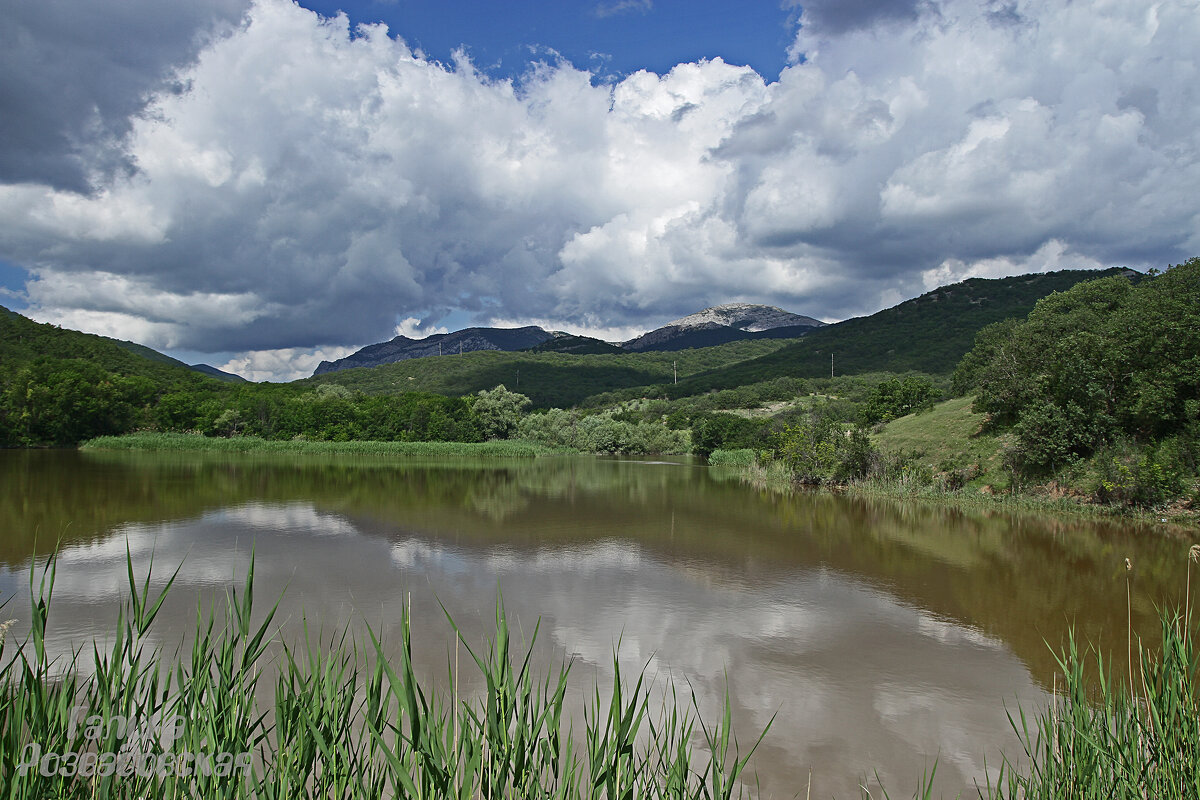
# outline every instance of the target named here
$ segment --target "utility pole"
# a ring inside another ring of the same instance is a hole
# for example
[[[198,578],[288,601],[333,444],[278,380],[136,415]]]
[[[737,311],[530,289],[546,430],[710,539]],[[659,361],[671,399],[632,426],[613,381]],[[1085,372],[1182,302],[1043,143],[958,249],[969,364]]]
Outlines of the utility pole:
[[[674,382],[677,386],[678,381],[677,374],[676,361],[673,360],[672,364],[673,368]]]
[[[460,343],[460,358],[463,354],[463,346],[461,340]]]
[[[831,352],[831,379],[835,378],[834,377],[834,354],[835,353]]]
[[[515,382],[514,391],[519,390],[519,375],[520,371],[518,368],[516,371],[516,378]]]
[[[442,354],[442,344],[440,340],[438,343],[439,353],[439,358]]]

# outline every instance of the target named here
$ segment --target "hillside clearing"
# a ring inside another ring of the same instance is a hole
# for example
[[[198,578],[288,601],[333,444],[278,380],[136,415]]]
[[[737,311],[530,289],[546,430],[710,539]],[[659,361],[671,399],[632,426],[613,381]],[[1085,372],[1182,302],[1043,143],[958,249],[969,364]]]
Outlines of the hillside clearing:
[[[936,471],[965,468],[977,463],[980,473],[970,482],[974,485],[996,485],[1006,481],[1002,460],[1003,438],[981,431],[986,416],[971,410],[972,397],[962,397],[938,403],[930,410],[901,417],[886,424],[871,437],[872,443],[887,453],[920,453],[921,460]]]

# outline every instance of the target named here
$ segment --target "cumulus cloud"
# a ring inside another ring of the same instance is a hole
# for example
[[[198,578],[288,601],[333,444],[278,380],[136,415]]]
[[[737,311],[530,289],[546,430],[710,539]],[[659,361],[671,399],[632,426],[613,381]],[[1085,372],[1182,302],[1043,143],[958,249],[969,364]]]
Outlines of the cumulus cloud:
[[[718,59],[678,65],[665,75],[640,72],[608,84],[562,60],[535,66],[518,82],[488,78],[462,56],[450,65],[428,61],[381,25],[352,29],[344,17],[325,19],[283,0],[255,0],[242,24],[192,50],[177,44],[179,65],[168,87],[152,91],[144,106],[113,111],[105,137],[131,169],[98,171],[107,157],[94,156],[88,174],[103,179],[84,193],[64,175],[0,172],[0,257],[30,269],[29,314],[45,321],[106,326],[104,332],[162,347],[236,354],[241,373],[291,375],[298,365],[392,336],[436,308],[466,311],[477,322],[533,320],[566,330],[628,333],[731,299],[765,302],[831,320],[870,312],[945,279],[1077,266],[1162,266],[1200,252],[1197,67],[1193,44],[1200,36],[1195,3],[1128,4],[904,2],[804,5],[790,65],[774,82]]]
[[[290,381],[311,376],[321,361],[333,361],[347,356],[357,348],[351,347],[327,347],[323,348],[280,348],[272,350],[250,351],[238,354],[219,366],[221,370],[242,376],[252,381]]]

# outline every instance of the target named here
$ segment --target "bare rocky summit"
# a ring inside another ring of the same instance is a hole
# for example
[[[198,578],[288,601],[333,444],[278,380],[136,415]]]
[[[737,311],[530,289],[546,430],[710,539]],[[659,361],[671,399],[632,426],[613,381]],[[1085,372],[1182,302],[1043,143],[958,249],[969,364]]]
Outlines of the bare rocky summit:
[[[777,307],[746,303],[730,303],[708,308],[677,320],[621,344],[624,349],[633,351],[672,350],[710,346],[743,339],[760,338],[794,338],[827,324],[814,318],[786,311]]]

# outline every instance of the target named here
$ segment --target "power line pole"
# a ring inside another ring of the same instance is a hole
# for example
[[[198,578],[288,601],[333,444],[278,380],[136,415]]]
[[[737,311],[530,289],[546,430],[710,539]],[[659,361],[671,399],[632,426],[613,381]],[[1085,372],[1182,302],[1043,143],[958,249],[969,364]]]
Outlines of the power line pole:
[[[835,378],[834,377],[834,354],[835,353],[831,352],[831,379]]]
[[[677,374],[676,361],[673,360],[672,364],[673,368],[674,382],[677,386],[678,381]]]

